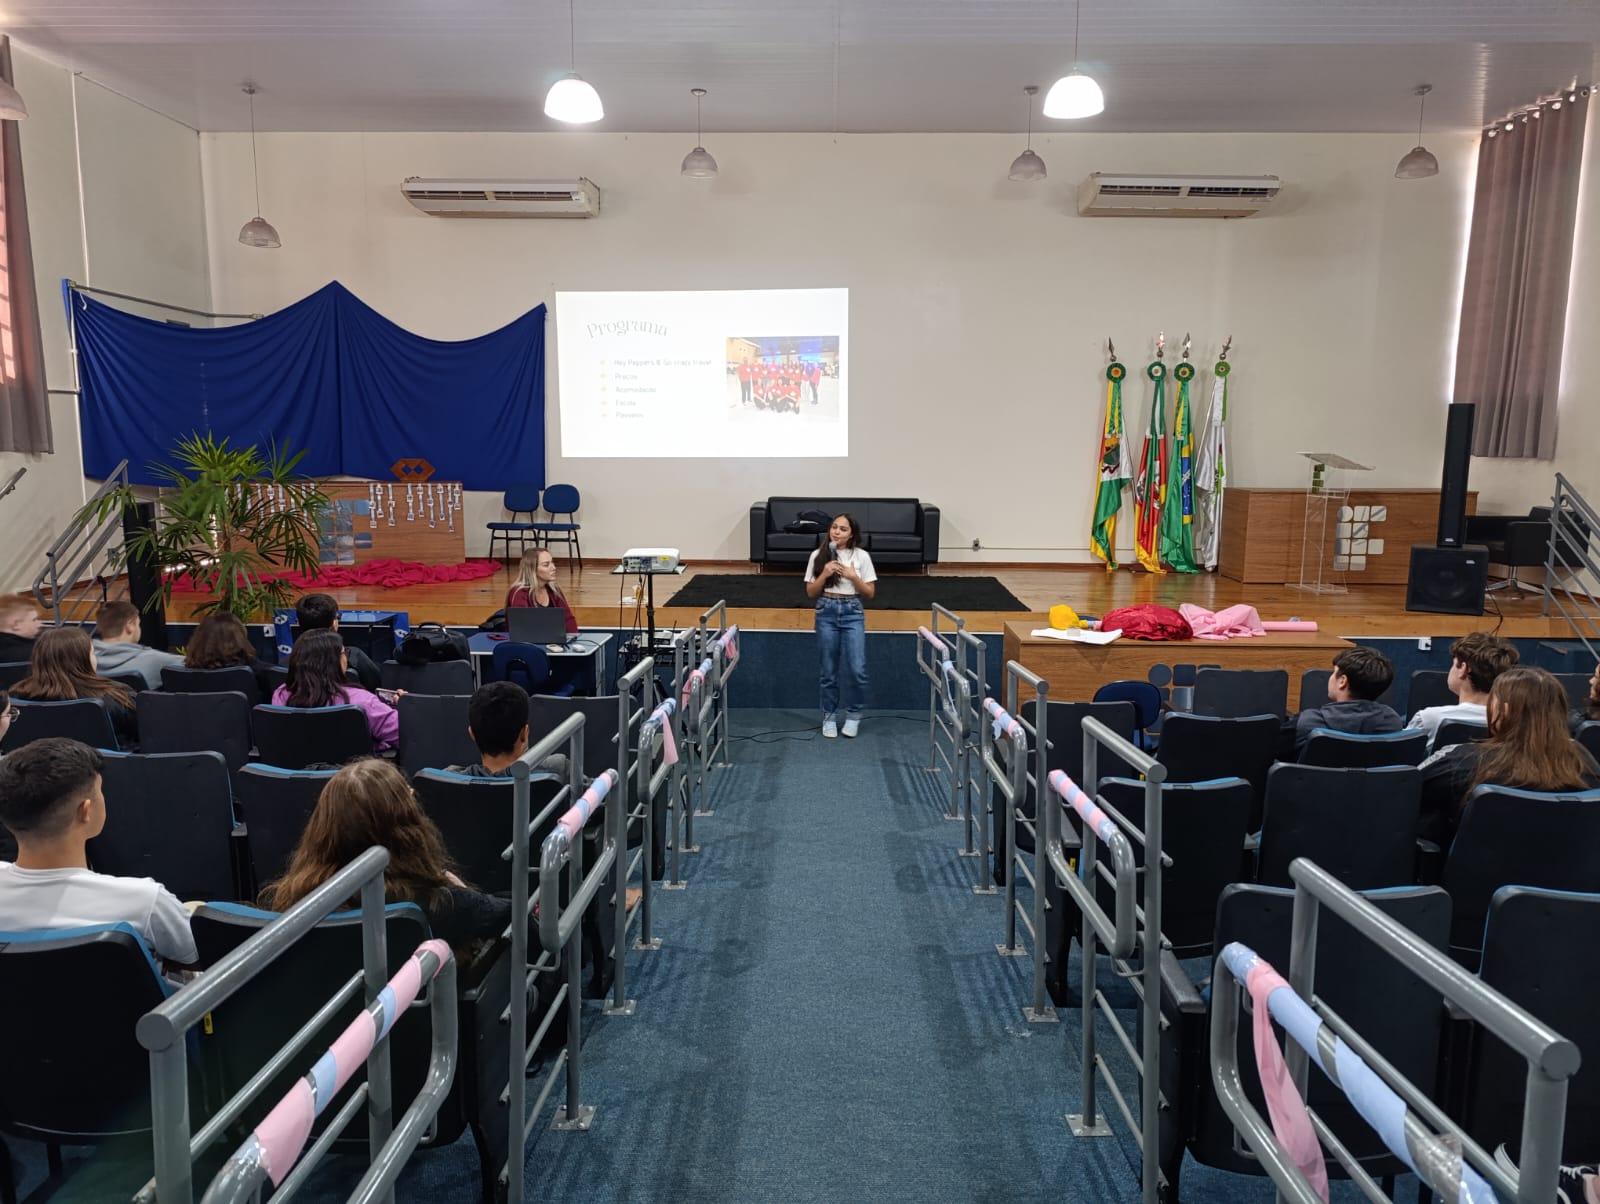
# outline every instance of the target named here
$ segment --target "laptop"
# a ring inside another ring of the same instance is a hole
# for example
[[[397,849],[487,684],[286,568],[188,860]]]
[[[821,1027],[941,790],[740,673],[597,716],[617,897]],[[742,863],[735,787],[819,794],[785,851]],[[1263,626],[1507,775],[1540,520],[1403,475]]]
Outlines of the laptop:
[[[506,610],[508,635],[512,641],[541,645],[554,644],[565,644],[568,638],[566,627],[566,613],[561,607],[511,607]]]

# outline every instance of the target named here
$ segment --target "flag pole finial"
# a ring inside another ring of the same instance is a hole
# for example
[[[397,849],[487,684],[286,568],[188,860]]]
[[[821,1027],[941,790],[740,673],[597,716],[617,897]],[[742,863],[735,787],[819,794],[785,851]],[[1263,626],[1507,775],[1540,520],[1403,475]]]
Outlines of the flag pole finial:
[[[1164,347],[1165,341],[1164,336],[1164,332],[1158,332],[1156,359],[1164,359]]]
[[[1107,342],[1108,352],[1108,356],[1110,360],[1115,361],[1116,359],[1113,340],[1108,336]]]
[[[1225,339],[1219,358],[1226,361],[1231,346],[1231,333]]]
[[[1182,357],[1185,361],[1189,360],[1192,346],[1192,339],[1190,334],[1186,332],[1183,343]]]

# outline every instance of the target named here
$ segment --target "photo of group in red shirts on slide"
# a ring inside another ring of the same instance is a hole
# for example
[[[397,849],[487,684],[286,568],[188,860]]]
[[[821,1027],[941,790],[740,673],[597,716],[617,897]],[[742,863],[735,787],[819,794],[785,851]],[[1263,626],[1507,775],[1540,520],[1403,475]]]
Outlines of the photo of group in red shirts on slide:
[[[795,415],[824,409],[831,415],[837,412],[835,383],[839,375],[839,340],[837,336],[729,338],[727,368],[730,385],[730,410],[735,408]]]

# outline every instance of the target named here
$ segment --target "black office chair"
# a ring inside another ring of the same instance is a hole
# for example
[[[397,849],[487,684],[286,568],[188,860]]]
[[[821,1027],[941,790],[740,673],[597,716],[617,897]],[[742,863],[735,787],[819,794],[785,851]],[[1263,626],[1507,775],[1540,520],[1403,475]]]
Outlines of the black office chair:
[[[1466,516],[1465,543],[1482,544],[1487,550],[1489,563],[1505,566],[1510,572],[1506,578],[1487,587],[1489,592],[1507,588],[1524,588],[1517,575],[1523,567],[1543,567],[1547,562],[1551,533],[1548,508],[1542,508],[1545,512],[1542,518],[1531,515],[1493,515],[1475,514]]]
[[[1445,864],[1442,884],[1454,900],[1455,915],[1451,930],[1451,954],[1470,970],[1478,967],[1490,901],[1500,887],[1511,884],[1588,893],[1600,892],[1600,860],[1593,855],[1600,842],[1600,790],[1563,794],[1550,794],[1483,785],[1470,793]]]
[[[282,875],[327,782],[334,776],[335,770],[285,769],[267,764],[251,763],[235,774],[236,799],[244,824],[251,888],[246,897],[255,897],[261,889]]]
[[[507,488],[503,495],[503,508],[511,514],[511,520],[492,521],[486,524],[490,534],[489,557],[495,559],[494,545],[497,539],[503,541],[505,560],[511,560],[510,539],[515,535],[519,544],[519,556],[526,550],[528,534],[533,531],[533,521],[539,508],[540,486],[529,483],[518,483]],[[523,514],[529,516],[525,520],[518,517]]]
[[[235,870],[234,819],[228,767],[220,753],[203,751],[153,754],[103,753],[102,787],[106,803],[106,824],[101,833],[86,844],[90,865],[95,871],[120,877],[151,877],[183,900],[238,898],[243,892]]]
[[[478,763],[480,754],[468,730],[470,694],[407,694],[397,700],[396,705],[399,715],[399,738],[397,761],[409,777],[424,769],[443,769],[452,765],[470,765]]]
[[[0,742],[0,752],[11,752],[36,739],[47,737],[67,737],[100,749],[116,750],[120,748],[109,714],[101,700],[92,698],[61,701],[31,701],[13,697],[12,702],[19,710],[19,716]]]
[[[486,681],[511,681],[522,686],[531,695],[547,692],[570,696],[575,688],[575,683],[570,681],[559,687],[555,685],[546,650],[542,646],[514,641],[508,641],[495,644]]]
[[[1447,687],[1448,670],[1416,670],[1411,675],[1407,701],[1407,716],[1411,717],[1421,710],[1429,707],[1455,705],[1461,700]]]
[[[1169,714],[1164,724],[1157,758],[1167,769],[1169,782],[1197,782],[1235,776],[1244,778],[1251,783],[1255,796],[1250,825],[1252,831],[1259,828],[1268,770],[1276,758],[1282,723],[1280,717],[1270,714],[1233,718],[1177,714]]]
[[[373,753],[373,744],[366,713],[354,705],[312,708],[261,705],[252,709],[251,724],[261,761],[284,768],[297,769],[316,763],[338,764]]]
[[[30,660],[20,662],[0,662],[0,689],[7,689],[29,676],[32,667]]]
[[[1355,934],[1343,921],[1324,908],[1319,921],[1315,969],[1315,993],[1428,1097],[1438,1098],[1444,1013],[1437,995],[1398,960],[1373,954],[1371,943]],[[1163,1080],[1170,1078],[1173,1109],[1163,1111],[1158,1146],[1173,1198],[1177,1200],[1184,1148],[1202,1165],[1259,1177],[1264,1173],[1255,1157],[1236,1151],[1236,1131],[1214,1094],[1209,1061],[1209,993],[1190,980],[1185,966],[1163,954],[1163,1011],[1170,1024],[1161,1032]],[[1231,941],[1243,942],[1288,976],[1293,891],[1243,883],[1225,888],[1218,902],[1213,946],[1219,949]],[[1385,1177],[1407,1172],[1339,1088],[1313,1067],[1308,1083],[1308,1102],[1370,1174]],[[1438,887],[1406,887],[1366,893],[1368,902],[1437,949],[1445,948],[1450,925],[1451,898]],[[1245,1067],[1255,1066],[1252,1026],[1246,1020],[1239,1025],[1238,1061]],[[1245,1089],[1255,1108],[1267,1114],[1257,1075],[1245,1073]],[[1345,1177],[1336,1159],[1327,1159],[1329,1178]]]
[[[138,697],[138,709],[141,751],[145,753],[181,753],[213,750],[222,755],[230,771],[236,771],[248,761],[252,745],[250,729],[251,704],[243,692],[231,690],[203,693],[143,691]]]
[[[1600,948],[1600,895],[1518,886],[1501,887],[1490,900],[1480,975],[1485,982],[1587,1053],[1600,1047],[1600,1010],[1594,1003],[1600,984],[1600,966],[1582,952]],[[1521,1091],[1507,1091],[1507,1084],[1520,1082],[1527,1072],[1526,1061],[1503,1042],[1472,1025],[1465,1087],[1464,1124],[1470,1134],[1490,1149],[1503,1140],[1514,1144],[1522,1122]],[[1568,1084],[1562,1162],[1581,1163],[1600,1145],[1600,1060],[1588,1057]]]
[[[163,666],[161,673],[164,693],[212,693],[230,691],[242,693],[251,707],[263,702],[255,673],[249,666],[234,666],[212,669],[196,669],[183,666]]]
[[[392,659],[383,661],[380,667],[383,687],[421,694],[444,695],[471,695],[476,685],[470,660],[445,661],[415,665],[403,664]]]
[[[577,538],[582,526],[574,520],[581,503],[579,491],[571,484],[555,484],[544,487],[542,508],[551,516],[549,520],[531,523],[532,529],[548,548],[560,543],[570,549],[572,558],[581,569],[581,547]]]
[[[1289,866],[1298,856],[1312,859],[1350,888],[1360,890],[1412,884],[1416,879],[1417,833],[1421,793],[1421,771],[1413,766],[1390,766],[1382,768],[1338,768],[1282,763],[1273,766],[1268,777],[1266,804],[1259,850],[1258,883],[1275,886],[1290,886]]]
[[[115,924],[36,932],[0,932],[0,1025],[9,1035],[0,1083],[0,1134],[47,1145],[52,1182],[60,1177],[62,1144],[97,1144],[147,1133],[151,1130],[149,1056],[134,1035],[139,1018],[162,1003],[170,992],[144,943],[128,924]],[[15,1185],[0,1142],[0,1197],[15,1202]],[[29,1199],[49,1194],[41,1189]]]
[[[1420,729],[1378,734],[1358,734],[1320,728],[1314,730],[1299,760],[1300,764],[1338,768],[1375,768],[1387,766],[1419,766],[1427,755],[1427,734]]]
[[[1431,746],[1431,750],[1439,750],[1458,744],[1481,741],[1488,738],[1488,729],[1486,723],[1460,719],[1453,719],[1440,723]]]
[[[1277,715],[1281,719],[1287,715],[1288,673],[1285,669],[1257,670],[1204,667],[1198,670],[1195,681],[1193,710],[1195,714],[1231,718],[1269,714]]]

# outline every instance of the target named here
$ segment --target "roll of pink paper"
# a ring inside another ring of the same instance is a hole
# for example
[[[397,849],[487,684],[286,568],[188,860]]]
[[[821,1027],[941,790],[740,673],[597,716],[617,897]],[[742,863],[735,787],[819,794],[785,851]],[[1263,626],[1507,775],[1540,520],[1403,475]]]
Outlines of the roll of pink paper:
[[[1266,632],[1313,632],[1318,630],[1318,622],[1303,620],[1288,620],[1286,621],[1263,621],[1262,626]]]

